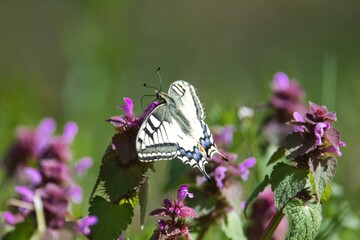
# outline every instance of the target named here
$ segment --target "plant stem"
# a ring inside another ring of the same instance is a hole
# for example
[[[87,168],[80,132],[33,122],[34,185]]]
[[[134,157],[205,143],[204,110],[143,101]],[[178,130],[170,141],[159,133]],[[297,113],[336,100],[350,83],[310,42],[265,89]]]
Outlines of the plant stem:
[[[277,228],[278,226],[285,214],[281,211],[279,212],[277,212],[273,217],[270,223],[266,229],[262,239],[265,240],[270,240],[274,232]]]

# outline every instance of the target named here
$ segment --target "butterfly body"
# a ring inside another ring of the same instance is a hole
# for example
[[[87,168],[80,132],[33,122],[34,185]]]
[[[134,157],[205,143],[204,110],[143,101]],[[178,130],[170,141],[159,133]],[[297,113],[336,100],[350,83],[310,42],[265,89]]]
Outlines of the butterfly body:
[[[176,158],[181,159],[185,164],[189,164],[193,167],[196,167],[209,179],[204,167],[207,162],[207,159],[212,157],[218,150],[213,140],[212,135],[208,127],[204,121],[205,113],[195,88],[187,82],[179,80],[170,85],[168,93],[158,91],[156,94],[159,105],[154,108],[145,119],[140,128],[136,140],[136,147],[139,159],[144,162],[162,160],[170,160]]]

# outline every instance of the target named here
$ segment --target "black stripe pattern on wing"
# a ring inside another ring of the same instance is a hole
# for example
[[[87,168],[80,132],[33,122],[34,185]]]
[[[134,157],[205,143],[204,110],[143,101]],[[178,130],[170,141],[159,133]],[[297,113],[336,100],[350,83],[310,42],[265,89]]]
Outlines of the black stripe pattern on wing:
[[[166,160],[172,160],[177,153],[177,150],[173,150],[177,148],[177,145],[173,143],[163,143],[161,144],[156,144],[148,146],[146,150],[140,153],[138,153],[139,159],[142,161],[151,161]]]

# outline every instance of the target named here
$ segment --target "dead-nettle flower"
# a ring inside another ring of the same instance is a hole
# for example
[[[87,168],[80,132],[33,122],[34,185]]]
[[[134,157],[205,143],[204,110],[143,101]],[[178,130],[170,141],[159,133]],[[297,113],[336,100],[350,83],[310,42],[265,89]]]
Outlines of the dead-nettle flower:
[[[223,188],[226,183],[227,182],[231,183],[233,180],[233,178],[239,176],[245,182],[248,178],[249,172],[249,168],[251,168],[255,165],[256,161],[255,157],[251,157],[238,164],[234,162],[237,158],[237,155],[233,153],[227,153],[224,149],[232,144],[233,135],[234,131],[234,126],[228,125],[221,128],[219,126],[214,132],[214,139],[222,154],[227,157],[228,161],[225,162],[217,156],[212,159],[213,167],[213,172],[209,174],[213,176],[217,186],[219,189]],[[204,182],[199,179],[199,176],[197,180],[198,185]]]
[[[251,213],[249,217],[250,222],[245,232],[248,239],[261,239],[267,227],[271,221],[276,212],[274,201],[274,195],[270,188],[265,188],[265,190],[259,194],[251,207]],[[287,231],[288,225],[288,221],[286,217],[281,220],[281,221],[277,228],[273,234],[272,239],[277,240],[285,239]]]
[[[295,111],[299,111],[299,108],[303,109],[302,98],[304,94],[298,84],[294,81],[289,79],[289,77],[283,72],[277,72],[274,76],[271,86],[272,90],[272,95],[270,101],[271,105],[276,109],[281,109],[291,113]]]
[[[182,185],[178,188],[178,192],[177,196],[174,200],[164,199],[163,203],[163,207],[154,210],[149,214],[152,216],[159,216],[164,218],[158,220],[157,227],[152,236],[151,239],[181,239],[179,238],[192,239],[188,229],[188,224],[185,220],[188,218],[193,218],[198,216],[195,210],[185,205],[184,201],[186,197],[193,198],[194,196],[192,193],[188,192],[188,185]]]
[[[263,132],[266,138],[272,143],[279,145],[287,134],[292,130],[286,123],[292,119],[293,112],[305,113],[306,109],[302,102],[302,100],[304,93],[296,82],[290,79],[285,73],[281,72],[277,72],[274,76],[271,86],[272,92],[269,103],[270,107],[275,111],[271,116],[270,115],[264,124],[263,128]]]
[[[320,106],[314,103],[309,102],[309,109],[304,115],[298,112],[294,112],[293,119],[290,123],[293,127],[293,135],[296,134],[300,135],[302,140],[308,143],[309,147],[308,151],[313,150],[322,155],[334,155],[341,156],[342,152],[340,151],[340,147],[346,146],[344,142],[340,141],[340,135],[338,131],[331,126],[331,122],[336,122],[336,112],[328,112],[326,106]]]
[[[7,225],[14,225],[23,221],[27,217],[32,217],[35,210],[34,199],[37,192],[42,203],[46,224],[49,232],[56,234],[56,232],[65,226],[66,216],[68,216],[67,210],[70,202],[80,203],[82,199],[82,191],[81,187],[75,184],[72,178],[72,172],[81,176],[92,164],[92,160],[88,157],[82,159],[74,165],[74,169],[70,169],[67,165],[71,157],[70,146],[78,130],[77,125],[73,122],[69,122],[65,124],[63,134],[59,136],[53,136],[56,126],[55,121],[51,118],[44,118],[36,129],[22,127],[18,132],[16,142],[6,156],[4,164],[9,176],[14,175],[17,177],[19,182],[25,182],[29,185],[20,185],[15,187],[15,191],[20,197],[21,204],[18,207],[18,212],[14,213],[7,211],[1,215]],[[89,235],[88,227],[96,223],[93,216],[88,220],[79,221],[74,230],[74,231]]]
[[[124,130],[129,127],[134,127],[138,129],[145,118],[158,104],[157,102],[153,102],[147,106],[147,107],[143,113],[138,117],[134,115],[133,108],[133,103],[131,99],[129,98],[124,97],[123,100],[124,100],[124,104],[117,107],[123,110],[124,114],[124,116],[114,116],[107,120],[107,121],[111,123],[115,126],[118,131],[120,131]]]

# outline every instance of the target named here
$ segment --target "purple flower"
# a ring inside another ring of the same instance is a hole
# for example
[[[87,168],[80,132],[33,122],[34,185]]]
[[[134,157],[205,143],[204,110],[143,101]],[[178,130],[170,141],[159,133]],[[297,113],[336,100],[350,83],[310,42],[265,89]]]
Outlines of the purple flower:
[[[45,210],[49,212],[49,214],[52,214],[53,224],[57,223],[57,219],[65,219],[66,213],[67,213],[68,201],[67,196],[68,198],[68,192],[66,188],[53,183],[47,183],[43,189],[42,188],[41,197]]]
[[[227,172],[227,168],[223,166],[218,166],[214,171],[214,176],[216,183],[216,184],[219,189],[223,188],[223,180],[225,177],[225,173]]]
[[[300,123],[304,123],[305,121],[302,115],[298,112],[294,112],[293,115],[294,120],[295,118],[295,122]],[[294,123],[292,130],[294,132],[304,132],[304,126],[302,125],[297,125]]]
[[[145,110],[140,116],[139,118],[139,122],[142,123],[144,119],[148,116],[150,112],[154,110],[154,108],[158,106],[159,104],[159,103],[155,101],[151,103],[150,103]]]
[[[252,167],[256,164],[256,159],[253,157],[251,157],[245,160],[241,163],[237,165],[237,172],[240,177],[245,181],[249,178],[248,177],[249,173],[250,173],[248,169]]]
[[[330,123],[329,123],[319,122],[321,123],[317,123],[315,127],[314,132],[316,139],[316,143],[317,145],[321,145],[322,143],[322,138],[324,134],[325,130],[329,129],[330,127]]]
[[[89,157],[84,157],[77,162],[74,167],[74,170],[77,175],[81,176],[85,173],[87,169],[91,167],[93,163],[91,158]]]
[[[2,213],[1,216],[4,220],[6,225],[12,225],[12,226],[17,224],[18,223],[23,221],[24,219],[24,217],[22,215],[18,214],[14,214],[8,211],[6,211]]]
[[[96,224],[98,220],[97,217],[93,216],[87,216],[85,217],[77,220],[75,228],[77,231],[85,235],[85,236],[89,236],[91,231],[90,230],[90,226],[94,225]]]
[[[36,130],[36,138],[34,144],[34,154],[35,156],[39,156],[44,150],[44,148],[48,146],[52,137],[52,136],[55,131],[56,127],[56,123],[54,119],[50,118],[44,118],[39,124]]]
[[[320,106],[314,103],[310,102],[309,103],[310,112],[306,114],[309,120],[316,122],[322,122],[327,121],[334,122],[337,120],[336,117],[336,113],[334,112],[328,112],[326,106]]]
[[[58,182],[68,181],[70,177],[69,176],[68,170],[66,165],[62,162],[58,161],[54,159],[43,159],[40,163],[40,170],[43,175],[47,181],[51,181]]]
[[[188,195],[189,198],[193,198],[195,196],[192,193],[188,192],[188,187],[190,186],[186,185],[181,185],[178,189],[178,193],[177,198],[179,201],[183,201]]]
[[[328,112],[326,106],[320,106],[314,103],[310,102],[309,105],[309,111],[303,115],[297,112],[293,113],[294,120],[289,123],[293,126],[292,137],[288,138],[290,139],[296,137],[299,139],[298,144],[299,146],[306,142],[303,146],[307,146],[307,149],[303,149],[303,155],[313,151],[320,156],[335,155],[341,156],[342,154],[339,148],[345,145],[340,139],[340,134],[335,128],[331,127],[331,122],[336,121],[336,112]],[[290,148],[294,148],[293,143],[285,141],[285,147],[288,143]]]
[[[78,204],[81,203],[82,199],[83,192],[81,187],[77,185],[74,185],[69,188],[68,196],[69,194],[70,198],[73,202]]]
[[[251,221],[246,230],[246,235],[248,239],[260,239],[264,233],[266,228],[275,214],[276,210],[274,203],[274,199],[273,194],[270,188],[266,188],[263,192],[260,193],[254,203],[251,207],[251,214],[248,219]],[[287,231],[288,225],[287,218],[283,218],[274,233],[272,239],[276,240],[285,239]]]
[[[152,216],[170,217],[170,218],[175,220],[175,218],[192,218],[197,216],[197,214],[195,210],[191,208],[186,206],[183,202],[188,195],[191,199],[195,196],[193,194],[188,192],[188,185],[181,185],[178,189],[178,194],[176,199],[172,201],[168,200],[170,199],[165,198],[163,202],[163,207],[154,210],[149,214]]]
[[[30,185],[31,186],[33,187],[39,185],[42,181],[42,177],[40,173],[37,169],[29,167],[25,167],[27,168],[24,168],[24,172]]]
[[[31,189],[26,186],[16,186],[15,188],[15,192],[21,195],[23,201],[29,202],[33,202],[34,194],[34,193]]]
[[[130,121],[130,122],[134,120],[133,105],[133,103],[131,99],[129,98],[124,97],[123,99],[125,103],[123,103],[125,104],[117,107],[121,109],[124,111],[125,116],[126,116],[128,121]]]
[[[271,103],[275,108],[280,109],[286,110],[290,112],[294,112],[300,108],[302,108],[301,99],[303,95],[303,92],[295,81],[290,81],[287,75],[283,72],[279,72],[274,75],[272,85],[273,95],[271,99]]]
[[[62,137],[63,141],[68,144],[72,143],[78,131],[78,127],[76,123],[74,122],[67,122],[64,127],[64,129]]]
[[[215,129],[213,136],[215,142],[219,145],[221,145],[228,146],[232,144],[233,138],[234,126],[232,125],[227,125],[219,129]]]

